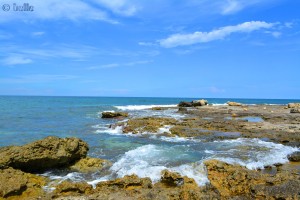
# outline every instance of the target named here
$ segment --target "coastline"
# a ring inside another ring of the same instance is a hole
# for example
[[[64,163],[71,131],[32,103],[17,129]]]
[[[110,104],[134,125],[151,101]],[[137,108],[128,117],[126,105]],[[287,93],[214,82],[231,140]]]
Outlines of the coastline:
[[[62,185],[57,187],[58,189],[51,193],[45,192],[42,196],[43,200],[49,198],[66,199],[70,198],[87,199],[116,199],[122,197],[130,199],[135,199],[140,198],[147,199],[157,199],[173,195],[175,199],[187,199],[214,198],[218,199],[235,197],[252,198],[286,198],[295,199],[299,198],[299,176],[299,162],[289,162],[265,167],[259,170],[249,170],[244,166],[240,166],[233,163],[229,164],[220,161],[208,160],[205,164],[208,176],[209,183],[202,187],[196,184],[194,180],[176,173],[176,172],[163,171],[159,182],[154,183],[148,178],[141,178],[133,176],[107,181],[103,181],[97,184],[96,189],[92,189],[87,183],[61,183]],[[156,137],[161,136],[169,138],[179,137],[211,141],[219,140],[220,141],[243,138],[249,139],[260,138],[261,141],[281,144],[299,149],[300,145],[300,114],[296,113],[290,113],[290,109],[282,105],[251,105],[233,106],[225,105],[213,106],[212,105],[181,109],[180,113],[184,113],[185,117],[180,119],[175,119],[156,117],[129,118],[128,121],[115,123],[111,125],[111,130],[121,126],[122,134],[142,135],[143,132],[157,132]],[[156,110],[159,112],[167,109],[179,109],[164,107]],[[14,195],[9,197],[10,199],[23,197]],[[215,181],[215,177],[220,178]],[[242,183],[237,186],[236,183]],[[178,184],[181,180],[183,183]],[[145,122],[147,125],[145,130]],[[156,130],[164,130],[159,132]],[[255,187],[258,183],[259,187]]]

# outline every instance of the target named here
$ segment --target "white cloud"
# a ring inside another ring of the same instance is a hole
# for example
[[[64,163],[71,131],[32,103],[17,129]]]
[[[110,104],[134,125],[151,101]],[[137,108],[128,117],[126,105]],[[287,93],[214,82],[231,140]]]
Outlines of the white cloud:
[[[45,34],[45,32],[32,32],[32,36],[41,36]]]
[[[221,5],[221,14],[225,15],[232,14],[236,13],[243,10],[248,7],[250,7],[256,5],[261,5],[265,3],[270,3],[275,1],[271,0],[254,0],[248,1],[250,0],[219,0],[219,5]]]
[[[138,6],[133,4],[133,1],[123,0],[93,0],[96,2],[111,10],[113,12],[117,14],[123,15],[126,16],[131,16],[135,14],[138,9]]]
[[[93,66],[86,69],[91,70],[102,69],[109,68],[113,68],[125,66],[129,66],[142,65],[147,64],[153,62],[149,60],[142,60],[140,61],[136,61],[124,63],[115,63],[107,64],[99,66]]]
[[[69,75],[62,75],[44,74],[32,74],[30,75],[25,75],[17,76],[10,78],[1,78],[0,81],[2,83],[16,84],[23,83],[33,83],[50,82],[62,80],[69,80],[77,78],[77,76]]]
[[[234,33],[247,33],[262,29],[268,29],[274,26],[276,24],[272,23],[269,23],[261,21],[252,21],[250,22],[244,22],[244,23],[233,26],[227,26],[208,32],[196,32],[189,34],[176,34],[172,35],[165,39],[159,41],[160,45],[167,48],[170,48],[178,46],[190,45],[200,43],[205,43],[210,42],[216,40],[220,40]]]
[[[30,0],[26,3],[29,3],[29,5],[34,7],[34,11],[29,13],[4,12],[0,12],[0,22],[4,22],[12,20],[20,20],[27,21],[37,19],[41,19],[43,20],[48,19],[52,19],[56,20],[60,19],[75,20],[73,21],[80,20],[98,20],[105,21],[111,23],[117,23],[117,21],[110,19],[104,11],[97,8],[88,3],[81,0],[63,0],[65,1],[57,0],[49,0],[45,1],[37,0]]]
[[[146,42],[139,42],[138,45],[143,46],[156,46],[157,44],[156,43]]]
[[[2,63],[5,65],[13,65],[28,64],[34,62],[31,59],[23,57],[22,55],[10,55],[10,56],[2,60]]]

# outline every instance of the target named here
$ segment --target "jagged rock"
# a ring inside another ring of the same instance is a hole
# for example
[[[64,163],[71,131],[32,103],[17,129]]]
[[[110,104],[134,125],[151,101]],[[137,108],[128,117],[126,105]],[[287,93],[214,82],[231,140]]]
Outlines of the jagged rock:
[[[117,118],[124,117],[128,117],[128,113],[124,112],[103,112],[102,114],[102,118]]]
[[[84,194],[86,195],[91,193],[92,191],[92,186],[85,182],[75,182],[63,181],[63,182],[56,186],[56,188],[54,192],[54,197],[57,196],[75,196]]]
[[[233,102],[228,102],[226,103],[230,106],[242,106],[242,104],[241,103]]]
[[[110,162],[107,160],[105,160],[97,158],[92,158],[89,157],[81,159],[74,164],[75,165],[70,166],[70,169],[73,170],[81,172],[93,172],[102,170],[104,168],[111,166],[111,162]]]
[[[192,107],[193,106],[192,102],[187,102],[181,101],[178,105],[178,107]]]
[[[288,103],[288,108],[300,108],[300,103]]]
[[[30,143],[23,146],[15,146],[5,147],[0,149],[0,168],[5,168],[12,167],[16,169],[20,169],[26,172],[38,172],[54,168],[65,167],[69,166],[76,161],[82,158],[86,157],[89,148],[87,144],[81,140],[76,138],[67,138],[63,139],[56,137],[47,137],[47,138]]]
[[[176,119],[170,118],[150,117],[145,117],[143,118],[139,118],[129,119],[125,124],[123,128],[123,132],[126,133],[130,133],[130,132],[135,134],[138,133],[146,132],[150,132],[154,133],[158,131],[158,129],[163,127],[165,125],[172,125],[176,123]]]
[[[212,185],[218,190],[222,197],[227,198],[231,198],[236,197],[240,198],[265,199],[297,199],[299,188],[300,183],[299,176],[293,175],[289,173],[278,173],[275,175],[270,175],[261,173],[253,170],[249,170],[244,167],[237,165],[231,165],[220,161],[214,160],[209,160],[204,163],[207,169],[208,177]]]
[[[298,152],[295,152],[289,155],[288,156],[289,161],[296,162],[300,162],[300,151],[296,151]]]
[[[196,100],[192,101],[192,106],[196,107],[197,106],[204,106],[208,104],[208,101],[203,99],[201,100]]]
[[[290,113],[300,113],[300,108],[292,108],[290,111]]]
[[[103,188],[118,187],[116,188],[131,190],[135,188],[151,188],[153,187],[152,182],[150,178],[140,178],[137,176],[133,174],[134,175],[127,175],[122,178],[120,178],[110,181],[101,182],[97,184],[96,189],[97,190],[102,190]]]
[[[184,179],[180,174],[175,172],[171,172],[167,170],[164,170],[162,171],[161,182],[169,186],[174,186],[172,187],[179,186],[180,186],[184,184]]]
[[[10,199],[36,199],[40,196],[43,195],[44,191],[42,187],[46,184],[47,180],[43,177],[27,173],[22,172],[22,171],[10,168],[6,169],[4,169],[0,170],[0,199],[2,198],[6,198],[10,197]]]

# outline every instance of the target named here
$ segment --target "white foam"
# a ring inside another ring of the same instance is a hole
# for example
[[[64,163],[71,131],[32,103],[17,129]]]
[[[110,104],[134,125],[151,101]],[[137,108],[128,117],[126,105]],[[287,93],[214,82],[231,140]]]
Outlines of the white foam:
[[[286,146],[270,142],[266,142],[258,139],[246,139],[240,138],[235,140],[231,140],[219,141],[225,143],[232,144],[236,143],[238,148],[238,146],[243,147],[243,146],[252,148],[254,150],[248,151],[250,150],[244,150],[247,152],[242,152],[242,150],[235,151],[239,154],[239,156],[220,156],[216,155],[214,158],[219,160],[233,164],[238,164],[246,167],[249,169],[259,169],[278,163],[284,164],[284,163],[288,162],[287,156],[292,153],[299,150],[299,148]],[[246,155],[250,159],[245,159],[239,158],[242,154]],[[259,150],[260,147],[264,150]]]
[[[224,106],[228,104],[226,103],[220,104],[218,103],[213,103],[212,106]]]
[[[98,179],[91,181],[86,182],[91,185],[93,185],[91,186],[95,189],[97,184],[101,182],[107,181],[111,179],[110,178],[109,176],[106,176],[102,177]]]
[[[178,172],[179,173],[183,176],[186,176],[190,178],[193,178],[199,186],[202,186],[209,182],[207,175],[207,173],[203,163],[201,162],[200,164],[196,163],[190,164],[186,164],[176,167],[171,168],[170,171]]]
[[[135,105],[119,106],[114,106],[117,108],[121,110],[141,110],[150,109],[154,107],[177,107],[177,105],[176,104],[173,104],[169,105]]]
[[[115,128],[111,128],[103,127],[101,129],[94,131],[97,133],[107,133],[113,135],[119,135],[123,134],[123,129],[122,131],[123,127],[121,126],[116,126]]]
[[[167,133],[171,134],[170,129],[171,128],[173,127],[169,125],[164,125],[163,127],[158,129],[158,133],[160,134]]]

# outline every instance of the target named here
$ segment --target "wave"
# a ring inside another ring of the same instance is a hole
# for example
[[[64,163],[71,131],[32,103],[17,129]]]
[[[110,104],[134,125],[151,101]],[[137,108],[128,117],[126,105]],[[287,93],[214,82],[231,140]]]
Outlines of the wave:
[[[119,106],[115,106],[117,109],[122,110],[141,110],[150,109],[156,107],[165,107],[163,108],[172,107],[177,107],[177,104],[173,104],[169,105],[135,105]]]

